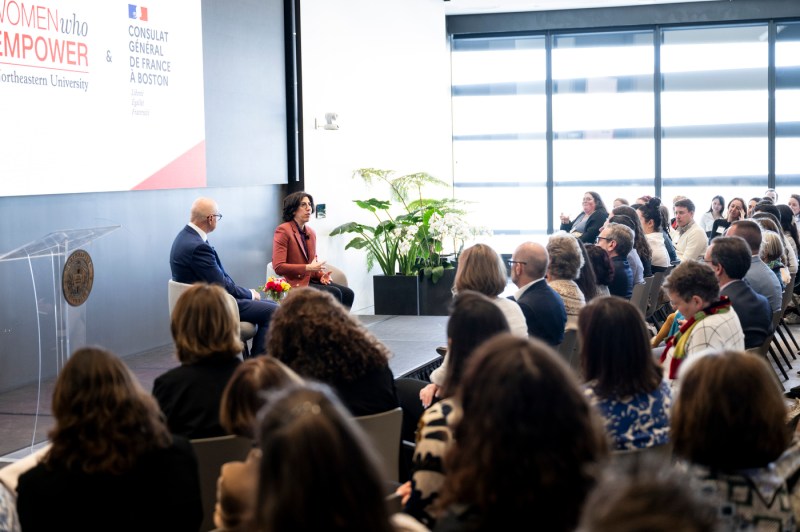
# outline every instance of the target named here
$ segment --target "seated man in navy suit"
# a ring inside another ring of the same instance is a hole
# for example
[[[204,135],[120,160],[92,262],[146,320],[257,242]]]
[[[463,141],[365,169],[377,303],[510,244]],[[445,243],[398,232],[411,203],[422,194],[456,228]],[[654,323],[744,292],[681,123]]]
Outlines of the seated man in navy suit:
[[[518,291],[510,299],[515,300],[520,306],[526,319],[529,336],[537,338],[553,346],[559,345],[563,340],[567,318],[565,308],[561,297],[543,280],[548,267],[549,259],[548,253],[544,246],[531,242],[526,242],[517,247],[509,262],[512,282],[518,287]]]
[[[713,270],[719,281],[720,287],[720,294],[729,298],[735,311],[739,318],[745,337],[745,348],[755,348],[761,346],[772,331],[772,311],[767,298],[760,294],[756,293],[745,278],[751,264],[750,247],[742,237],[730,237],[726,236],[713,239],[705,253],[704,260]]]
[[[199,198],[192,204],[189,224],[184,227],[174,240],[170,256],[172,279],[177,282],[191,284],[197,282],[204,282],[223,286],[237,301],[241,320],[255,324],[257,328],[251,352],[253,356],[264,353],[266,335],[272,314],[278,306],[274,302],[261,301],[259,292],[238,286],[225,271],[215,249],[208,242],[208,234],[215,230],[222,216],[215,201],[208,198]]]

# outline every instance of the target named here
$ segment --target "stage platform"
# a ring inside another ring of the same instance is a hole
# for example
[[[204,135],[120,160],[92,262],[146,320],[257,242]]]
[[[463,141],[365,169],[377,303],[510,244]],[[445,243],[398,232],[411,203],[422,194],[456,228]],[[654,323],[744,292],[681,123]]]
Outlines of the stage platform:
[[[431,371],[441,364],[442,359],[436,352],[436,347],[446,345],[447,316],[404,316],[358,315],[359,320],[392,351],[390,366],[396,378],[407,377],[427,379]],[[43,382],[40,389],[36,382],[0,395],[0,461],[10,461],[25,455],[47,439],[47,433],[52,426],[51,401],[54,378]],[[146,390],[151,390],[155,378],[178,364],[172,344],[148,351],[125,357],[124,361],[132,370]]]

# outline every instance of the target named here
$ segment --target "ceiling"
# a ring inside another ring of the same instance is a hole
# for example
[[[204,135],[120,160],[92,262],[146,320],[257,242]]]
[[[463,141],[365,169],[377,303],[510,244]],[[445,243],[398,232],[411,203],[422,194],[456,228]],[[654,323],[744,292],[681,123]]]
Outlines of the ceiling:
[[[709,1],[721,1],[719,0],[445,0],[445,14],[448,15],[537,11],[575,9],[661,4]]]

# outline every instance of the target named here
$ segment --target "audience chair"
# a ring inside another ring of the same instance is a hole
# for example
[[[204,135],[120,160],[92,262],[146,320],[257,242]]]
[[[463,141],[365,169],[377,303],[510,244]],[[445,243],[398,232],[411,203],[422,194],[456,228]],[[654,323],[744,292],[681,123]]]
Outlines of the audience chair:
[[[777,351],[783,359],[786,365],[787,369],[791,370],[792,368],[791,364],[782,346],[781,345],[777,335],[778,330],[783,314],[783,310],[780,310],[773,312],[772,329],[772,341],[769,347],[769,352],[777,362],[778,360],[775,352]],[[781,372],[788,378],[782,366],[781,367]]]
[[[650,292],[654,281],[654,276],[644,277],[644,283],[634,285],[630,302],[639,309],[643,316],[645,316],[647,310]]]
[[[765,341],[761,346],[747,349],[745,350],[763,358],[767,363],[770,368],[781,391],[785,391],[785,388],[781,379],[775,367],[776,364],[781,370],[788,380],[788,375],[783,370],[779,363],[776,361],[774,366],[768,357],[769,348],[775,333],[769,335]]]
[[[581,371],[580,367],[579,352],[578,331],[572,327],[565,330],[564,338],[562,342],[557,348],[557,350],[564,360],[573,370],[578,377],[580,377]]]
[[[215,529],[213,518],[217,494],[217,484],[222,465],[228,462],[245,460],[253,445],[252,440],[234,435],[190,440],[197,458],[203,510],[203,520],[200,531],[204,532]]]
[[[411,467],[416,441],[416,434],[419,422],[424,410],[419,397],[421,389],[427,386],[430,382],[412,378],[397,378],[395,382],[398,397],[403,413],[401,436],[402,443],[399,482],[404,482],[410,479]]]
[[[393,482],[399,482],[399,466],[403,412],[401,406],[397,408],[376,414],[355,417],[356,421],[371,440],[378,456],[381,460],[381,464],[386,480]]]
[[[782,314],[780,322],[776,332],[780,337],[793,359],[797,360],[797,354],[800,353],[800,345],[789,328],[784,318],[786,316],[788,307],[792,300],[793,288],[796,278],[796,274],[792,274],[790,281],[784,289],[782,305]],[[795,348],[791,347],[788,341],[790,338]]]
[[[244,350],[243,355],[246,359],[249,355],[248,341],[252,339],[256,333],[256,327],[254,323],[240,321],[238,306],[234,297],[228,294],[227,302],[228,302],[230,311],[234,314],[239,322],[239,329],[240,337],[244,345]],[[170,279],[168,282],[168,305],[170,316],[177,301],[181,294],[191,286],[190,284],[180,283]]]
[[[645,318],[649,320],[658,307],[660,302],[660,294],[667,271],[654,272],[645,313]]]

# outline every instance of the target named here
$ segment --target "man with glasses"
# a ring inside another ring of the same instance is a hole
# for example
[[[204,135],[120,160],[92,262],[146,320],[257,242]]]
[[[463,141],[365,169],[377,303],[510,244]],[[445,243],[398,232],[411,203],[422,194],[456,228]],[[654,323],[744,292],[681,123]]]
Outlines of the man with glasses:
[[[612,280],[608,285],[610,294],[630,300],[632,296],[633,282],[633,273],[627,258],[633,246],[634,232],[627,226],[616,223],[608,223],[596,240],[597,245],[606,251],[613,265],[614,273]]]
[[[539,339],[553,346],[560,344],[563,340],[567,317],[562,299],[547,283],[544,278],[547,271],[549,260],[548,252],[544,246],[531,242],[526,242],[518,246],[508,263],[511,274],[511,280],[518,288],[514,295],[508,298],[519,304],[525,317],[528,329],[528,335]]]
[[[208,241],[208,234],[215,230],[219,221],[222,217],[216,202],[208,198],[199,198],[192,204],[189,223],[181,230],[174,240],[170,256],[170,264],[173,281],[189,284],[200,282],[220,285],[237,300],[241,321],[253,323],[257,326],[257,332],[253,340],[252,355],[258,355],[264,353],[266,335],[272,314],[277,308],[277,304],[267,301],[261,301],[259,291],[238,286],[226,272],[216,251]]]

